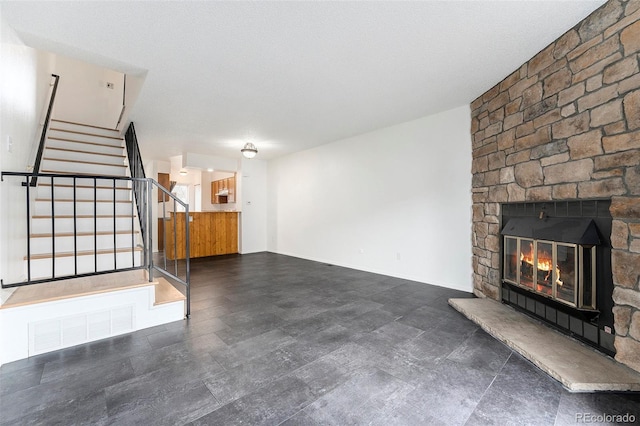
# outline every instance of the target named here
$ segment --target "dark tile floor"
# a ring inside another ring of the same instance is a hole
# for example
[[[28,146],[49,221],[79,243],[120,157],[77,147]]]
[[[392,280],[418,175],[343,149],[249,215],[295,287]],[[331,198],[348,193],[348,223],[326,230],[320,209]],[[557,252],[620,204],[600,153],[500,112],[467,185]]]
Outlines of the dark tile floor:
[[[531,425],[574,424],[588,416],[630,414],[640,420],[640,394],[572,394],[528,362],[491,337],[446,304],[449,297],[471,297],[462,292],[274,254],[258,254],[194,260],[192,271],[192,319],[6,364],[0,368],[0,424],[236,425],[344,425],[348,424],[411,425]]]

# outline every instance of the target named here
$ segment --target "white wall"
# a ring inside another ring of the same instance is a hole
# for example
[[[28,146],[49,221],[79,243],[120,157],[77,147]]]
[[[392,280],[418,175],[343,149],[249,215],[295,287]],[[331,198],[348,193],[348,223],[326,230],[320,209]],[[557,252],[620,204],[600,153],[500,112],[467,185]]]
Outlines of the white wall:
[[[54,118],[113,129],[116,127],[123,107],[124,87],[124,74],[119,72],[63,56],[51,54],[54,71],[60,78],[56,101]],[[108,82],[114,85],[112,89],[107,87]]]
[[[243,159],[241,163],[241,169],[237,176],[237,191],[241,196],[240,203],[237,204],[237,208],[243,212],[240,215],[240,253],[244,254],[265,251],[267,250],[267,162],[257,159]]]
[[[1,34],[0,57],[0,164],[2,171],[25,172],[33,163],[41,129],[39,123],[43,116],[42,112],[48,99],[51,77],[51,70],[47,55],[25,45],[8,25],[2,20],[0,27]],[[24,256],[26,252],[26,227],[25,188],[21,186],[21,179],[7,177],[0,185],[0,276],[6,284],[26,279]]]
[[[470,114],[468,105],[451,110],[269,161],[268,167],[268,250],[275,252],[467,291],[471,291],[471,165]]]

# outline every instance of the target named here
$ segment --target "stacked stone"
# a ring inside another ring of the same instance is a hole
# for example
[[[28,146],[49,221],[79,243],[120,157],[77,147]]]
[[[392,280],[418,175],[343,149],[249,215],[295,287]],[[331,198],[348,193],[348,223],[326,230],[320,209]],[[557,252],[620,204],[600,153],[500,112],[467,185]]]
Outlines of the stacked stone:
[[[613,219],[612,246],[616,359],[640,371],[640,0],[610,0],[605,4],[471,104],[473,156],[472,170],[474,291],[478,296],[499,299],[500,273],[500,203],[511,202],[593,199],[612,198],[611,211]]]

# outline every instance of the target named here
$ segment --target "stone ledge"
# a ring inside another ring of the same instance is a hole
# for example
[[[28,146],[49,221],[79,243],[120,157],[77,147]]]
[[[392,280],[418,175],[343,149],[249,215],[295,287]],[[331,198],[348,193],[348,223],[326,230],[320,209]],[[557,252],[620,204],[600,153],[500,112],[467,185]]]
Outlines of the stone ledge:
[[[508,306],[493,300],[486,299],[449,299],[449,304],[494,337],[501,341],[555,379],[572,392],[615,391],[640,391],[640,374],[605,355],[519,312]]]

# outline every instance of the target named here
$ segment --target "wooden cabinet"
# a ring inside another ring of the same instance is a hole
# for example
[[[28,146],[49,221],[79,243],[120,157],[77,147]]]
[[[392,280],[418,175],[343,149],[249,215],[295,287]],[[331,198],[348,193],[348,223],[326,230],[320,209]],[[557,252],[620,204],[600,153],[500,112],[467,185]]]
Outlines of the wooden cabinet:
[[[211,182],[211,203],[214,204],[236,203],[236,188],[235,175],[231,177],[214,181]]]
[[[238,253],[238,212],[193,212],[188,215],[193,218],[190,224],[190,257],[201,257],[226,254]],[[165,238],[167,259],[176,259],[176,245],[177,245],[177,259],[184,259],[186,255],[185,220],[185,213],[171,213],[171,219],[166,221],[166,231]],[[177,244],[174,243],[174,225],[176,238]]]
[[[170,191],[171,182],[170,181],[170,174],[164,173],[158,173],[158,183],[162,186],[168,191]],[[158,202],[162,202],[164,197],[164,201],[169,201],[170,198],[168,194],[165,193],[160,190],[158,190]]]
[[[234,177],[231,177],[226,179],[227,183],[228,199],[227,203],[235,203],[236,187],[235,178],[235,174]]]

